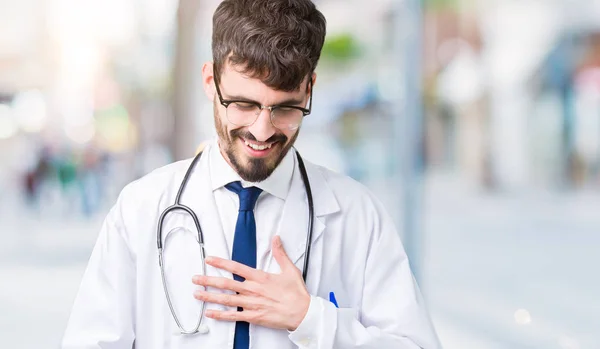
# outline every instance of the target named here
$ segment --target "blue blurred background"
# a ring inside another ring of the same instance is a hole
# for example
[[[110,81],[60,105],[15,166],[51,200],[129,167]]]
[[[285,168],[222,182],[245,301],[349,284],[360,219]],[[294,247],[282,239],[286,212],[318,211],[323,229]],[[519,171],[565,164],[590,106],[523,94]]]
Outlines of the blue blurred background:
[[[296,146],[306,158],[360,180],[378,195],[395,218],[444,348],[490,348],[599,349],[600,341],[600,55],[600,0],[317,0],[317,5],[328,20],[328,36],[319,67],[312,115],[307,118]],[[211,104],[202,92],[200,68],[210,57],[211,17],[218,0],[0,0],[0,261],[0,348],[57,348],[102,219],[125,184],[171,161],[192,156],[198,144],[214,136]]]

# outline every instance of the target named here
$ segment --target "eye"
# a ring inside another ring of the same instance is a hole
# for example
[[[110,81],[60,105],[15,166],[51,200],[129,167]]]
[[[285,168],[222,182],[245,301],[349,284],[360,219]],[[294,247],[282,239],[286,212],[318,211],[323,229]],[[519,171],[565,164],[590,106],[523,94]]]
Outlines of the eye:
[[[294,108],[286,107],[280,107],[275,110],[278,117],[283,118],[291,118],[299,116],[302,116],[302,112],[299,110]]]
[[[254,104],[246,102],[235,102],[231,104],[231,106],[241,111],[249,111],[253,110],[257,108],[258,107]]]

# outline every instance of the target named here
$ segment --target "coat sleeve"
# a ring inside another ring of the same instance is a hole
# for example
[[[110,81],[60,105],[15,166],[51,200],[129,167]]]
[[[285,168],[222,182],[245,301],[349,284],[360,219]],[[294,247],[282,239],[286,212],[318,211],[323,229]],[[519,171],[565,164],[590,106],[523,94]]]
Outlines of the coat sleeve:
[[[420,292],[411,272],[407,256],[391,219],[385,212],[379,203],[375,200],[371,236],[364,273],[363,296],[359,306],[355,308],[336,308],[334,304],[320,297],[312,296],[308,312],[301,325],[288,336],[299,348],[322,349],[344,348],[379,349],[383,348],[406,349],[441,349],[436,333],[427,312]]]
[[[121,213],[121,197],[110,211],[103,224],[76,297],[63,339],[61,348],[66,349],[126,349],[132,349],[134,340],[134,305],[135,279],[135,264],[125,236],[125,230]]]

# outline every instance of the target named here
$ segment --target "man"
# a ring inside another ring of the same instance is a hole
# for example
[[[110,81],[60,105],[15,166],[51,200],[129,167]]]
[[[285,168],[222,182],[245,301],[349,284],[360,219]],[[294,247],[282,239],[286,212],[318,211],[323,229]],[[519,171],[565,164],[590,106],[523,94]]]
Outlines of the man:
[[[205,93],[213,101],[217,140],[203,148],[197,164],[187,160],[164,167],[127,186],[107,216],[75,302],[63,342],[63,348],[128,348],[147,349],[170,348],[399,348],[440,348],[411,272],[407,258],[391,220],[377,200],[363,186],[348,178],[307,162],[306,171],[314,202],[313,225],[310,250],[306,251],[309,212],[301,162],[293,148],[303,118],[310,113],[312,88],[316,80],[315,70],[326,32],[325,19],[310,0],[226,0],[220,4],[213,17],[213,62],[205,64],[202,71]],[[177,200],[196,214],[203,237],[199,236],[191,214],[181,211],[160,215]],[[182,194],[177,192],[189,166],[192,170]],[[207,268],[203,267],[198,241],[203,238]],[[306,283],[303,279],[304,263],[309,253]],[[156,246],[164,248],[160,266]]]

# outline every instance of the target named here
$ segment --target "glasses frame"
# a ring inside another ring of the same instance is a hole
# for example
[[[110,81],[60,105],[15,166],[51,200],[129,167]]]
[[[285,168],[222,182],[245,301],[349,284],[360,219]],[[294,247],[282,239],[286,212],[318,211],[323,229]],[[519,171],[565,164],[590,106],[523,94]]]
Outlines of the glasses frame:
[[[308,83],[308,88],[310,89],[309,104],[309,108],[307,109],[302,107],[290,105],[281,104],[277,105],[266,106],[259,103],[255,101],[249,100],[243,100],[239,99],[233,100],[223,99],[218,80],[216,76],[214,76],[215,87],[219,100],[220,104],[227,109],[231,104],[236,103],[242,103],[251,104],[259,108],[259,112],[256,114],[256,118],[252,122],[245,125],[242,125],[231,122],[227,116],[229,122],[237,126],[245,127],[250,126],[254,124],[258,118],[263,109],[268,109],[270,112],[270,120],[272,125],[276,128],[281,129],[276,126],[273,119],[275,114],[274,111],[281,108],[290,108],[294,109],[299,110],[304,114],[299,124],[294,128],[287,128],[290,130],[294,130],[299,128],[302,123],[302,121],[306,116],[311,114],[313,95],[312,80],[310,77]]]

